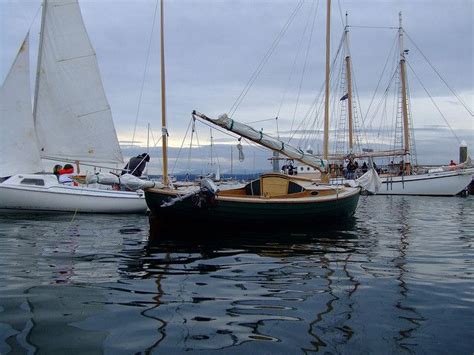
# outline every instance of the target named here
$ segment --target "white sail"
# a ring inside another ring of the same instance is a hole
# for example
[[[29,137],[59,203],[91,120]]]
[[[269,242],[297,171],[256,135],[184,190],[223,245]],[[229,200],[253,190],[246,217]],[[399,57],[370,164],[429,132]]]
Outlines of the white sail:
[[[218,119],[213,119],[197,112],[193,112],[194,115],[235,133],[236,133],[252,141],[270,149],[277,151],[286,156],[304,163],[321,171],[326,171],[328,162],[314,155],[292,146],[270,136],[247,125],[231,119],[225,114],[219,116]]]
[[[30,81],[29,62],[29,33],[25,39],[6,78],[0,90],[0,130],[1,134],[0,145],[0,177],[5,177],[17,174],[21,172],[28,172],[32,173],[42,171],[42,166],[38,148],[31,107]]]
[[[41,156],[92,162],[123,162],[122,156],[112,118],[111,110],[104,91],[100,76],[97,60],[84,25],[79,5],[77,0],[45,0],[44,5],[38,64],[37,88],[34,115]]]

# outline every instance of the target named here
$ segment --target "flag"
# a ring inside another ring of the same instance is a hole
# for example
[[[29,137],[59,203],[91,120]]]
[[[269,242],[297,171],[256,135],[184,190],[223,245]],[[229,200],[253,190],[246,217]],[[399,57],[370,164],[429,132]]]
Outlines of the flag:
[[[348,93],[345,94],[345,95],[340,98],[340,102],[341,101],[348,99]]]

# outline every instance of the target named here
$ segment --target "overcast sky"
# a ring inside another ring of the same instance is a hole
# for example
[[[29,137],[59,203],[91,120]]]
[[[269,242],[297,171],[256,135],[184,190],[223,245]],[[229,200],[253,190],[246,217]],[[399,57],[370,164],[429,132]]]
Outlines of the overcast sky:
[[[191,1],[165,1],[165,14],[168,118],[171,146],[180,147],[193,108],[213,117],[228,112],[258,65],[297,5],[297,0]],[[160,133],[159,17],[156,20],[138,120],[137,111],[156,4],[156,0],[79,0],[84,20],[97,55],[107,96],[111,106],[119,139],[124,145],[131,140],[136,118],[138,122],[135,141],[146,145],[146,126],[149,122],[156,138]],[[474,2],[470,0],[419,0],[393,1],[333,0],[332,25],[332,51],[334,55],[342,33],[342,15],[348,11],[350,26],[398,26],[398,12],[402,10],[405,31],[473,112],[474,108]],[[289,28],[236,112],[233,118],[245,122],[268,119],[277,115],[280,105],[280,131],[290,131],[299,89],[301,85],[296,121],[303,116],[319,92],[324,78],[324,34],[326,1],[307,0],[297,13]],[[419,161],[432,164],[457,159],[459,140],[464,140],[474,150],[474,122],[472,117],[431,69],[412,43],[406,38],[405,47],[409,49],[408,60],[449,123],[449,128],[409,69],[411,102]],[[349,35],[361,115],[365,115],[387,57],[396,36],[395,29],[373,29],[354,27]],[[40,0],[0,0],[0,81],[4,80],[22,40],[30,27],[32,74],[36,60],[40,15]],[[202,144],[209,140],[209,129],[201,125],[197,129]],[[275,122],[256,125],[270,133],[275,132]],[[306,61],[304,59],[313,21],[314,29]],[[230,140],[215,132],[216,143],[225,143]],[[270,154],[259,152],[260,166]],[[369,128],[376,133],[378,123],[374,121]],[[250,169],[257,164],[252,161],[245,168]],[[319,149],[320,142],[316,140],[314,149]]]

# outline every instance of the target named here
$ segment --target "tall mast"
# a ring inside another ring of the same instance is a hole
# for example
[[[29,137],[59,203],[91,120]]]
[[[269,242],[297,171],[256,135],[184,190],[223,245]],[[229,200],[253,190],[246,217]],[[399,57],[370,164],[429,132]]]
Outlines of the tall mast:
[[[168,135],[166,123],[166,97],[165,74],[165,67],[164,44],[164,5],[163,7],[164,0],[161,0],[160,5],[161,33],[160,31],[161,48],[161,89],[162,123],[162,148],[163,170],[163,183],[166,187],[169,183],[168,175],[167,146],[167,139]]]
[[[147,153],[149,153],[149,145],[150,129],[150,123],[148,123],[147,126]]]
[[[34,101],[33,106],[33,118],[36,123],[37,106],[39,87],[39,82],[41,66],[41,61],[43,49],[44,30],[44,26],[45,18],[46,14],[47,0],[43,0],[41,21],[40,30],[39,45],[37,63],[35,83]]]
[[[210,128],[210,162],[211,168],[212,170],[213,162],[213,143],[212,128]]]
[[[330,85],[329,81],[330,67],[330,27],[331,5],[331,0],[327,0],[327,7],[326,30],[326,57],[325,80],[325,104],[324,127],[323,155],[323,157],[326,161],[328,159],[329,145],[328,147],[329,129],[329,93]]]
[[[348,15],[346,11],[345,41],[346,51],[345,63],[346,61],[346,80],[347,84],[348,106],[348,113],[349,145],[349,149],[352,154],[353,148],[353,117],[352,94],[352,90],[351,67],[351,59],[349,49],[349,37]]]
[[[232,177],[233,174],[233,146],[229,147],[231,148],[230,155],[230,173]]]
[[[404,140],[404,149],[406,154],[409,153],[410,148],[409,143],[409,137],[408,114],[408,105],[406,83],[406,69],[405,52],[403,42],[402,14],[400,11],[399,16],[399,36],[400,58],[400,73],[402,88],[402,110],[403,118]]]

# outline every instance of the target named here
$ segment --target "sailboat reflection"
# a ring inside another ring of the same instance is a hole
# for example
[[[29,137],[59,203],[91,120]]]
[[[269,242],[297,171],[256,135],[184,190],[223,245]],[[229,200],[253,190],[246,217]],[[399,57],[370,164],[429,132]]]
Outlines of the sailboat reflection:
[[[156,346],[163,350],[167,348],[167,343],[178,343],[184,349],[222,349],[252,341],[261,341],[269,344],[281,341],[287,332],[302,338],[296,341],[304,348],[313,348],[318,341],[323,345],[324,341],[318,338],[318,322],[326,318],[337,319],[342,314],[348,320],[353,309],[353,302],[334,302],[341,299],[340,286],[348,298],[357,291],[359,283],[350,271],[351,256],[357,254],[367,246],[357,236],[360,231],[355,219],[345,224],[324,229],[307,226],[295,229],[243,228],[238,231],[228,231],[210,228],[205,230],[182,228],[150,218],[150,232],[143,269],[147,271],[147,277],[156,277],[160,304],[153,305],[146,313],[163,320],[163,314],[174,314],[159,330],[160,334]],[[350,340],[352,330],[348,325],[343,324],[334,330]],[[315,315],[316,320],[312,322],[307,319],[310,314]]]

